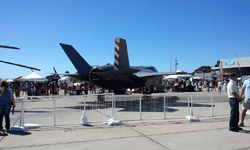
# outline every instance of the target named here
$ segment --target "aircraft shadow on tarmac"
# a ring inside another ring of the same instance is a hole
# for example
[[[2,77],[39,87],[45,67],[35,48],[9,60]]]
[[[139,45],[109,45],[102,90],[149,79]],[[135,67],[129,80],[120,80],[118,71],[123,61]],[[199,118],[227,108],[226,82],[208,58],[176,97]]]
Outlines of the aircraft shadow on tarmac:
[[[147,97],[142,100],[142,104],[141,111],[144,112],[164,112],[164,98],[162,97]],[[135,99],[126,100],[118,99],[115,104],[116,109],[121,109],[117,111],[119,112],[139,112],[140,110],[140,102],[139,98],[135,98]],[[172,113],[177,111],[180,109],[170,108],[171,107],[188,107],[188,102],[181,102],[179,101],[179,97],[175,96],[169,96],[171,97],[166,97],[166,105],[165,112],[166,112]],[[111,101],[108,101],[102,100],[100,101],[86,102],[86,110],[101,109],[105,109],[112,108],[112,104]],[[194,103],[192,107],[210,107],[213,105],[202,104],[198,103]],[[75,109],[84,109],[84,106],[72,106],[68,107],[64,107],[64,108]],[[84,104],[84,102],[79,102],[80,104]],[[189,102],[189,104],[191,108],[191,104]],[[212,106],[215,107],[215,105]]]
[[[14,132],[8,133],[14,135],[19,135],[24,136],[32,134],[33,133],[26,131],[28,132]]]
[[[32,111],[26,111],[25,109],[24,113],[51,113],[51,111],[36,111],[38,110]],[[15,110],[15,113],[21,113],[21,111],[19,110]]]

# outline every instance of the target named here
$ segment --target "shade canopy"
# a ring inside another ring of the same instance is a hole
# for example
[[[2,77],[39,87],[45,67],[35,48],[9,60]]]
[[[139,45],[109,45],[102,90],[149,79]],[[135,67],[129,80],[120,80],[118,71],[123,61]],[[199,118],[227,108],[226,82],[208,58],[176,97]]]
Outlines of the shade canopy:
[[[34,72],[32,72],[32,73],[22,78],[21,77],[21,81],[48,81],[48,79],[44,78],[46,77],[41,76]]]
[[[166,76],[162,79],[164,80],[168,80],[169,79],[173,80],[177,78],[182,78],[182,79],[194,77],[192,75],[188,74],[180,74],[178,75],[172,75]]]
[[[9,83],[14,81],[12,79],[8,79],[6,82]]]

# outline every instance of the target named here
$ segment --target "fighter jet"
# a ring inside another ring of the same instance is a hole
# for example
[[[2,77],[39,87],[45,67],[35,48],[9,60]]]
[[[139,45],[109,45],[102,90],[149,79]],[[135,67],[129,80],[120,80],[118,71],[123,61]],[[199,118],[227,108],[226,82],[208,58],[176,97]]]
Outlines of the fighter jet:
[[[0,60],[0,62],[8,64],[17,66],[27,68],[33,70],[41,71],[41,70],[36,68],[23,65],[19,64],[17,64],[5,61]],[[0,48],[4,48],[15,49],[20,50],[20,48],[10,46],[0,45]]]
[[[59,78],[60,79],[62,78],[58,75],[56,70],[54,66],[53,68],[55,73],[51,75],[46,76],[46,80],[47,78],[49,82],[53,82],[54,81],[58,82]]]
[[[121,90],[129,88],[138,88],[143,87],[146,94],[151,94],[152,89],[156,86],[160,85],[163,75],[175,74],[175,72],[165,72],[159,73],[155,67],[151,66],[130,66],[128,57],[126,40],[121,38],[115,37],[115,46],[114,65],[109,64],[95,67],[95,68],[90,66],[74,48],[73,46],[65,44],[60,43],[62,48],[78,72],[78,74],[62,74],[79,80],[90,82],[96,85],[107,89],[114,90],[114,93],[120,93]]]

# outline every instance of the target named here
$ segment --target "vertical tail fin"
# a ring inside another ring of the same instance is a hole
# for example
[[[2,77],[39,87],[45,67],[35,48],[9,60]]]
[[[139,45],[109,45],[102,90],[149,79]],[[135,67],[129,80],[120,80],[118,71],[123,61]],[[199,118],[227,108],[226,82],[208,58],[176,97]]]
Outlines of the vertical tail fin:
[[[114,62],[115,70],[121,70],[130,68],[129,65],[129,61],[128,57],[127,48],[126,40],[118,37],[116,37],[115,40],[115,47]]]
[[[69,58],[70,60],[73,64],[77,71],[78,71],[79,75],[86,75],[90,72],[92,68],[82,57],[74,48],[73,46],[60,43],[61,46]]]

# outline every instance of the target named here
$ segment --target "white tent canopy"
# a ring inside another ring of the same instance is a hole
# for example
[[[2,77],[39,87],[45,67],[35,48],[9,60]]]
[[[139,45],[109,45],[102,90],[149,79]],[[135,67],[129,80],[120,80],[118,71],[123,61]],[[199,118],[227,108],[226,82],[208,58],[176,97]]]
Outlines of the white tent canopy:
[[[9,83],[14,81],[12,79],[8,79],[6,82]]]
[[[173,79],[171,80],[178,78],[183,78],[190,77],[188,78],[194,77],[192,75],[188,74],[180,74],[178,75],[174,75],[164,76],[164,79]]]
[[[48,81],[45,77],[41,76],[34,72],[32,72],[32,73],[22,78],[21,77],[21,81]]]

